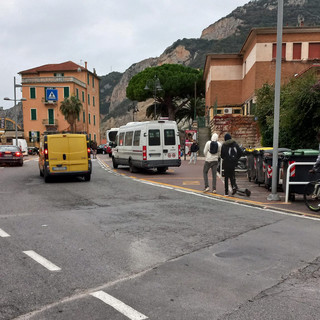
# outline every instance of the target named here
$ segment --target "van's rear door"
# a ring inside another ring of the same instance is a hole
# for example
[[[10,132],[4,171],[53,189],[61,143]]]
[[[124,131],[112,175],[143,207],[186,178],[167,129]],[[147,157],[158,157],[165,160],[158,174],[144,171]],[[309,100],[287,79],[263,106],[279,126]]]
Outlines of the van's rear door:
[[[148,143],[147,154],[147,160],[152,161],[159,161],[163,160],[163,140],[162,127],[162,123],[160,124],[156,122],[155,123],[151,123],[148,125],[148,129],[147,136],[148,140],[147,145]]]
[[[69,134],[61,134],[48,136],[48,154],[49,158],[50,172],[79,172],[88,170],[88,165],[87,144],[85,135]]]

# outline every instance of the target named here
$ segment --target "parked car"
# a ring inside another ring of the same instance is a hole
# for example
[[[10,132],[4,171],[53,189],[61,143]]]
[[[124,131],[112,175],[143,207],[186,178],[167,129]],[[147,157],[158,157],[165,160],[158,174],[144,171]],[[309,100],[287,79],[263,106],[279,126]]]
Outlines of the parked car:
[[[23,155],[19,147],[12,145],[0,145],[0,164],[13,164],[21,166],[23,166]]]
[[[98,146],[97,149],[97,154],[109,154],[109,157],[113,156],[112,155],[112,150],[110,146],[108,145],[110,144],[102,144]]]
[[[39,149],[36,147],[28,147],[28,154],[31,155],[38,155],[39,153]]]

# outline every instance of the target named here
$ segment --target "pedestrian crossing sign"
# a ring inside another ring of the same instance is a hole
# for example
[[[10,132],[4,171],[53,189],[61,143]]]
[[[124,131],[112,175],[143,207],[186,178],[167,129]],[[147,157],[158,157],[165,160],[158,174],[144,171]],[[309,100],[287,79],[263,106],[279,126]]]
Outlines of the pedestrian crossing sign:
[[[46,91],[46,100],[49,101],[57,101],[58,99],[58,90],[56,89],[51,89],[47,88]]]

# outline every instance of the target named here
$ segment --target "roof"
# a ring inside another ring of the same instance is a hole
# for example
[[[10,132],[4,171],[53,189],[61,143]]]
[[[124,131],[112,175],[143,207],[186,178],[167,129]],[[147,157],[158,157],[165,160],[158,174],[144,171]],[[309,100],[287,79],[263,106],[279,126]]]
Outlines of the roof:
[[[42,72],[48,72],[77,71],[79,70],[79,68],[83,71],[90,71],[83,67],[71,61],[61,63],[57,64],[48,64],[37,67],[22,71],[18,73],[22,75],[29,74],[36,74]]]

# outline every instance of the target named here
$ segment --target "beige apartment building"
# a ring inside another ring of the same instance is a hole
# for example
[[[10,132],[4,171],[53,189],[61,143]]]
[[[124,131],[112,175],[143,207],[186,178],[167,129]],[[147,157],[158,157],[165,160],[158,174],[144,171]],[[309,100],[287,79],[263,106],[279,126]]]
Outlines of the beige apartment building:
[[[264,82],[271,84],[275,82],[276,60],[276,45],[277,39],[276,28],[257,28],[251,30],[240,52],[236,54],[211,54],[207,55],[204,69],[204,78],[206,85],[205,99],[206,101],[206,114],[210,114],[210,121],[215,114],[220,115],[226,114],[235,115],[250,115],[255,101],[255,91],[263,86]],[[320,62],[320,27],[285,27],[283,31],[281,80],[283,84],[291,78],[298,75],[311,68],[319,66]]]
[[[63,100],[73,95],[79,98],[83,106],[76,124],[76,131],[87,133],[90,140],[94,140],[100,143],[99,83],[99,79],[94,68],[92,72],[87,69],[87,61],[84,67],[70,61],[58,64],[49,64],[18,72],[21,76],[22,92],[22,96],[27,100],[23,102],[23,112],[24,136],[29,145],[38,145],[40,136],[45,132],[61,132],[70,131],[70,126],[60,111],[60,105]]]

